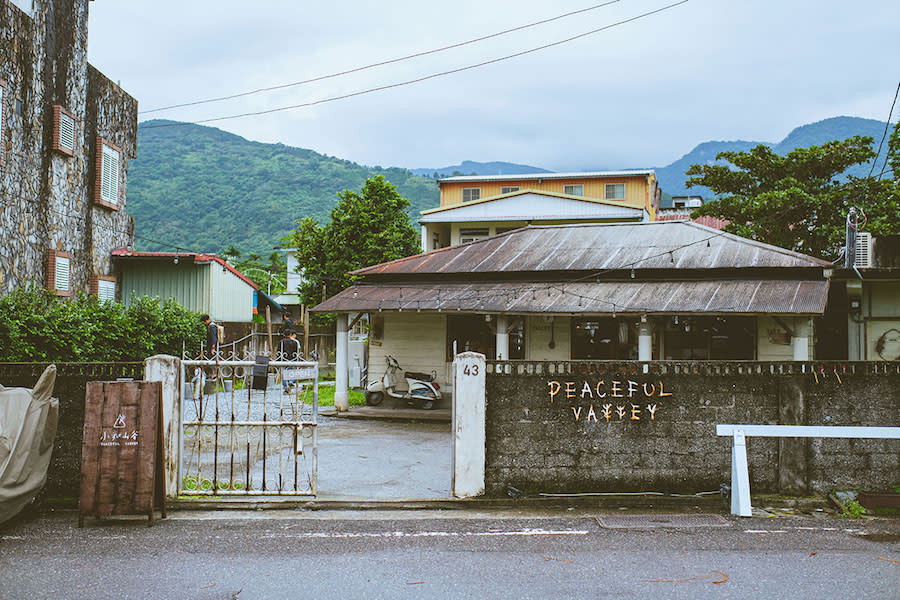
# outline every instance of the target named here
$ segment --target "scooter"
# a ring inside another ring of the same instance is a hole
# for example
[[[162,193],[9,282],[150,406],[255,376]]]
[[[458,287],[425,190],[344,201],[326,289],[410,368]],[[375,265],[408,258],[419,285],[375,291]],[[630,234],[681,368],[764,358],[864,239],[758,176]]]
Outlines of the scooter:
[[[384,376],[368,385],[365,396],[367,405],[374,406],[381,404],[385,396],[407,401],[408,403],[427,410],[432,409],[441,398],[440,385],[435,381],[437,373],[404,372],[396,360],[391,356],[386,356],[387,368]]]

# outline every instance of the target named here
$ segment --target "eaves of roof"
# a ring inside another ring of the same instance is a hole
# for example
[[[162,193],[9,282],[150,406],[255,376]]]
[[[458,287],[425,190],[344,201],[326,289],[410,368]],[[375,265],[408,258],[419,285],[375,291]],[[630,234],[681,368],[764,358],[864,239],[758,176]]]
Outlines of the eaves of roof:
[[[437,179],[438,183],[489,181],[515,181],[546,179],[600,178],[611,177],[648,176],[656,174],[654,169],[639,169],[637,170],[605,171],[548,173],[514,174],[475,176],[457,176]]]

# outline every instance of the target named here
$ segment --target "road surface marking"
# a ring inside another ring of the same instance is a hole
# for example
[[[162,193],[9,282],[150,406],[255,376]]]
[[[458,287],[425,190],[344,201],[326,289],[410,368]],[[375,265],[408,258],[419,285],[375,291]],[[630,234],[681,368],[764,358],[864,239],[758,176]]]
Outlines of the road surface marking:
[[[268,534],[260,537],[264,538],[401,538],[436,537],[483,537],[506,536],[550,536],[589,535],[589,530],[562,530],[522,529],[524,530],[502,531],[468,532],[434,531],[409,532],[399,531],[371,532],[312,532]]]

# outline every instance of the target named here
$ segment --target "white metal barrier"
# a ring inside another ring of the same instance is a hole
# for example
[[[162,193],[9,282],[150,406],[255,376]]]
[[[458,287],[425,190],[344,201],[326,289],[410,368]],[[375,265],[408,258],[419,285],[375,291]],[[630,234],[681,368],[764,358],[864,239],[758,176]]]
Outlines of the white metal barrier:
[[[774,425],[720,424],[716,428],[717,436],[732,437],[731,487],[731,514],[742,516],[751,516],[752,512],[751,505],[746,443],[745,437],[818,438],[896,439],[900,439],[900,427],[829,426]]]

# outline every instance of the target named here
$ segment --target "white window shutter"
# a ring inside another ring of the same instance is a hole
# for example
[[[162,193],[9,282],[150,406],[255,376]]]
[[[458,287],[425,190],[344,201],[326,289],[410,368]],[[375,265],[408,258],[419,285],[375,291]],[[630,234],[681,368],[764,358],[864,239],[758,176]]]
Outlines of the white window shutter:
[[[102,166],[101,199],[111,204],[117,204],[119,195],[119,168],[120,163],[118,151],[104,144],[102,151]]]
[[[114,301],[115,299],[116,282],[102,279],[98,280],[98,297],[101,303],[108,301]]]
[[[59,138],[59,146],[64,149],[74,153],[75,149],[75,120],[70,116],[64,113],[60,113],[60,125]]]
[[[70,287],[70,267],[71,265],[69,257],[55,256],[55,289],[59,291],[68,291]]]

